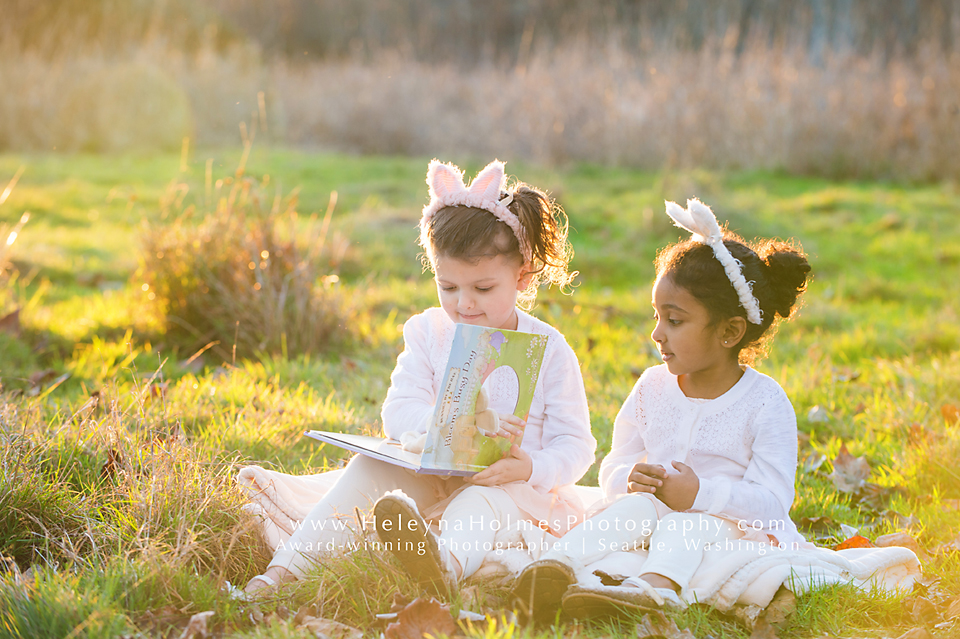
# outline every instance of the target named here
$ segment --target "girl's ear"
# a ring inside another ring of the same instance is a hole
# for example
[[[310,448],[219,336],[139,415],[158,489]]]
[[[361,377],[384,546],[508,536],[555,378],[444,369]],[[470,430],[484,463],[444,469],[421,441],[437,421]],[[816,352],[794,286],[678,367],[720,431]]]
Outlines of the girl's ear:
[[[721,324],[720,337],[722,343],[725,347],[732,348],[736,347],[744,337],[748,323],[744,317],[736,316],[727,319]]]
[[[517,290],[521,292],[528,288],[534,275],[530,263],[524,263],[521,267],[517,286]]]

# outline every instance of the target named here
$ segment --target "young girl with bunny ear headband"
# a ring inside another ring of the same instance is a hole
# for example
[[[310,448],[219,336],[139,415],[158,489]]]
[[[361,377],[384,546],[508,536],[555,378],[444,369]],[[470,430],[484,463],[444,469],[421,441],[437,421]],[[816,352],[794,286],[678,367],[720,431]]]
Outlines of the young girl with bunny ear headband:
[[[602,462],[599,479],[606,498],[599,512],[566,534],[559,548],[526,567],[518,579],[515,594],[530,607],[548,614],[560,605],[574,609],[588,605],[590,595],[567,587],[578,579],[591,580],[584,567],[615,550],[650,550],[639,574],[625,575],[625,602],[643,607],[683,606],[683,592],[700,563],[705,545],[742,539],[788,546],[806,543],[787,514],[793,501],[797,450],[796,416],[788,398],[777,382],[750,367],[774,332],[778,319],[790,318],[806,286],[810,267],[802,251],[787,243],[769,240],[752,245],[721,229],[708,206],[691,199],[686,209],[668,201],[667,212],[680,226],[694,233],[693,238],[667,247],[658,254],[652,300],[656,325],[651,336],[664,363],[644,371],[615,420],[612,449]]]
[[[434,272],[440,306],[411,317],[403,327],[404,342],[381,413],[385,436],[403,442],[406,449],[420,451],[438,400],[457,322],[548,335],[547,348],[526,422],[511,415],[516,399],[510,392],[510,381],[494,371],[486,381],[491,391],[484,399],[497,418],[476,427],[515,440],[507,456],[468,479],[423,475],[360,455],[353,457],[339,480],[276,553],[266,573],[250,581],[249,591],[303,575],[322,555],[346,550],[353,537],[354,511],[374,507],[373,518],[382,542],[419,581],[437,591],[455,587],[458,581],[474,573],[495,545],[520,541],[508,537],[521,534],[512,524],[524,522],[544,523],[555,536],[582,519],[583,509],[572,488],[593,462],[596,442],[591,435],[584,386],[575,354],[558,331],[517,307],[532,301],[542,280],[565,288],[574,276],[566,269],[571,255],[564,214],[545,193],[521,182],[507,189],[503,162],[492,162],[467,186],[458,167],[433,160],[426,175],[431,201],[424,207],[419,230],[425,265]],[[439,520],[441,535],[436,536],[425,520]]]

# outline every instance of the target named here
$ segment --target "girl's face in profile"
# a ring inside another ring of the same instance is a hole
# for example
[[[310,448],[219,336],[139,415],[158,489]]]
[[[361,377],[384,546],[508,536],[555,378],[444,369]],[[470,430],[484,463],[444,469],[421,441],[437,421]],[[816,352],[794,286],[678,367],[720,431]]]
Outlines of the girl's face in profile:
[[[511,330],[516,330],[518,321],[516,310],[517,294],[526,288],[531,278],[525,266],[503,255],[481,258],[475,262],[437,255],[433,264],[439,299],[442,308],[453,322]]]
[[[672,374],[679,376],[697,374],[730,366],[730,350],[722,345],[722,329],[711,320],[708,310],[687,290],[675,285],[668,274],[657,279],[654,286],[652,299],[657,324],[651,336],[656,343],[662,359]]]

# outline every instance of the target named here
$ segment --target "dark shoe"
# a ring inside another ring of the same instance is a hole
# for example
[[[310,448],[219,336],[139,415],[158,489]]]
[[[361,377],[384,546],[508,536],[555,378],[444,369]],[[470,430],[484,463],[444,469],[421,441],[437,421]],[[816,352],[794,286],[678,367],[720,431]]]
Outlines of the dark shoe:
[[[518,577],[512,593],[515,602],[521,615],[538,622],[550,621],[557,615],[564,594],[570,586],[576,582],[576,577],[573,569],[560,561],[552,559],[541,559],[533,562],[525,567]]]
[[[457,591],[457,580],[452,568],[449,556],[439,544],[439,540],[420,515],[413,501],[401,493],[387,493],[374,504],[374,512],[378,536],[386,549],[391,551],[411,577],[434,594],[445,596]]]
[[[656,588],[642,580],[635,578],[627,581],[633,585],[610,587],[584,587],[575,585],[568,589],[562,600],[562,607],[565,615],[571,618],[580,619],[640,614],[654,610],[682,610],[685,606],[678,594],[669,588]]]

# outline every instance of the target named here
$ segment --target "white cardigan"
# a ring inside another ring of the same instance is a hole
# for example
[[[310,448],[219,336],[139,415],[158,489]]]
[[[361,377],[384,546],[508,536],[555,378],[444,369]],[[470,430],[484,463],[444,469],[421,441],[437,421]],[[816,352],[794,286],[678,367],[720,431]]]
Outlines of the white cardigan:
[[[677,377],[669,372],[664,364],[645,370],[622,407],[615,421],[611,453],[601,463],[600,482],[606,498],[625,493],[629,474],[635,463],[659,464],[674,473],[671,462],[675,460],[689,465],[699,477],[700,487],[691,511],[702,512],[741,522],[741,528],[775,536],[780,542],[789,544],[804,541],[788,514],[794,498],[794,482],[798,454],[796,416],[788,397],[773,379],[748,367],[739,381],[720,397],[708,401],[687,399],[680,388]]]
[[[518,309],[518,331],[549,335],[548,342],[520,448],[532,457],[533,468],[529,483],[542,493],[578,481],[593,463],[596,441],[590,431],[589,416],[583,381],[576,355],[558,330]],[[405,347],[391,376],[391,384],[381,411],[384,434],[398,441],[405,432],[425,433],[433,414],[452,344],[455,325],[441,308],[431,308],[407,320],[403,329]],[[501,412],[512,412],[510,405],[500,404],[495,387],[491,395],[491,406]]]

